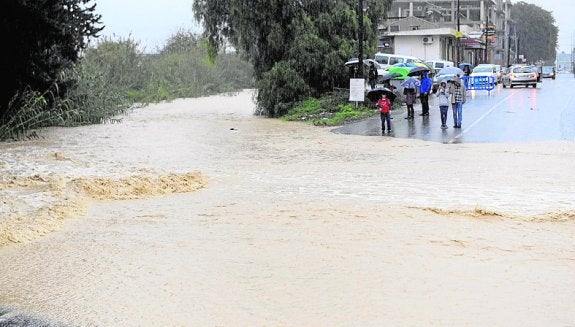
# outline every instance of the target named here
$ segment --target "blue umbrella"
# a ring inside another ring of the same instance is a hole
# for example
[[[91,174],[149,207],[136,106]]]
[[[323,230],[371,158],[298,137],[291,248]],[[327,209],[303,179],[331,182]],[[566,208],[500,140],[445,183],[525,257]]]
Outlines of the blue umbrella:
[[[421,85],[419,80],[411,76],[410,76],[401,83],[400,85],[405,88],[410,88],[417,89]]]

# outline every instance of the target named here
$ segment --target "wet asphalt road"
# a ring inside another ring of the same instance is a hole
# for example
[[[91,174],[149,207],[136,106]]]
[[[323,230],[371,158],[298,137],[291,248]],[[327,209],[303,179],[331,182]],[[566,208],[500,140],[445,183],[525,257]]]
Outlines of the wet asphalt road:
[[[448,113],[448,129],[442,131],[438,104],[435,94],[430,95],[430,116],[420,117],[421,105],[419,101],[415,106],[416,119],[410,120],[403,119],[407,116],[405,104],[399,109],[392,111],[392,133],[386,137],[411,138],[444,143],[497,143],[560,140],[575,141],[575,79],[573,74],[559,74],[555,80],[544,78],[537,88],[517,86],[512,89],[504,88],[500,85],[490,92],[484,91],[469,91],[466,102],[463,107],[463,120],[461,129],[454,129],[451,106]],[[365,120],[333,129],[334,133],[376,136],[381,137],[381,122],[378,114]]]

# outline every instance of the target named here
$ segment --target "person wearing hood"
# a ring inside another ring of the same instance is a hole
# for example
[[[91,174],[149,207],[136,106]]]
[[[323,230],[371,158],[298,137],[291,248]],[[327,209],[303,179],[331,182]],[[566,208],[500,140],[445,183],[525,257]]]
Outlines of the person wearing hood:
[[[369,86],[370,84],[371,89],[375,89],[377,81],[378,76],[378,72],[376,67],[375,66],[374,62],[370,62],[370,66],[368,76]]]
[[[419,92],[420,94],[420,99],[422,107],[422,112],[419,116],[429,116],[429,94],[431,90],[432,86],[432,81],[429,77],[427,72],[423,72],[420,84],[420,88]]]
[[[407,117],[404,119],[414,119],[414,106],[416,99],[417,90],[420,86],[420,81],[415,78],[410,76],[406,79],[400,84],[403,88],[403,94],[405,95],[405,99],[407,108]]]
[[[461,128],[462,120],[462,107],[466,100],[466,92],[465,85],[462,83],[459,75],[455,75],[454,80],[450,84],[448,94],[449,92],[451,100],[452,108],[453,112],[454,128]]]
[[[450,96],[446,86],[446,82],[442,81],[439,86],[437,92],[437,96],[439,104],[441,119],[441,129],[447,129],[447,119],[448,111],[450,103]]]

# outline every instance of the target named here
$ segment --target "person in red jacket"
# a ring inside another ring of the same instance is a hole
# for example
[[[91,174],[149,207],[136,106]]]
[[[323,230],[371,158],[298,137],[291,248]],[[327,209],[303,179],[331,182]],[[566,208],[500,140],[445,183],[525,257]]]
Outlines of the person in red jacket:
[[[382,130],[382,135],[386,134],[385,133],[385,129],[386,125],[387,122],[387,132],[391,134],[391,119],[390,115],[391,103],[389,99],[387,97],[385,93],[382,93],[381,98],[378,100],[377,105],[380,111],[381,124]]]

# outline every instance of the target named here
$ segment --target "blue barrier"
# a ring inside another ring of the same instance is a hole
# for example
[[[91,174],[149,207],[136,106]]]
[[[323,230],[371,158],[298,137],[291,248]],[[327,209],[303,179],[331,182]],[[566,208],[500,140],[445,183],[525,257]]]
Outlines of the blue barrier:
[[[487,76],[463,76],[462,79],[467,90],[487,90],[489,95],[491,93],[489,92],[495,88],[495,77]]]

